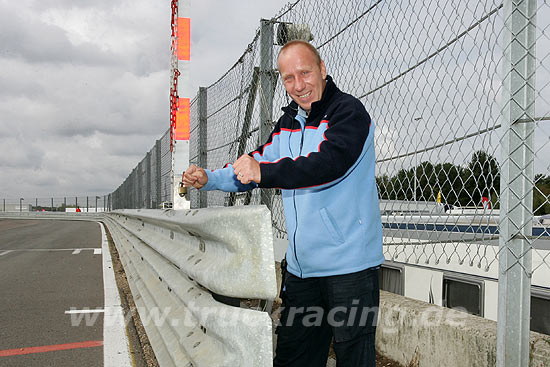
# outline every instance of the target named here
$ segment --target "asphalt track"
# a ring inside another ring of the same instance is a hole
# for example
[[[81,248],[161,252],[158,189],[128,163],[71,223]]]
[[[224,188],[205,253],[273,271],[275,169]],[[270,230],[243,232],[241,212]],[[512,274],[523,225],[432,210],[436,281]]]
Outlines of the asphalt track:
[[[80,313],[87,309],[103,309],[104,303],[101,245],[101,232],[99,223],[40,220],[0,220],[0,367],[67,366],[103,366],[103,316],[102,312]]]

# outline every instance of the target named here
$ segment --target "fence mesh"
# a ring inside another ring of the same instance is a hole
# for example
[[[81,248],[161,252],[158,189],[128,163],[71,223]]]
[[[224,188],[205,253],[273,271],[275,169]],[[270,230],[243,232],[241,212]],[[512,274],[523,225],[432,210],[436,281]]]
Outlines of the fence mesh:
[[[504,134],[502,127],[503,105],[503,81],[504,53],[508,46],[504,38],[504,5],[498,1],[461,0],[417,2],[411,1],[325,1],[301,0],[288,5],[271,19],[273,34],[273,57],[266,63],[276,70],[277,32],[282,23],[307,26],[313,35],[313,40],[339,88],[360,98],[371,115],[376,126],[377,182],[381,201],[386,259],[420,264],[465,264],[485,272],[498,266],[501,183],[501,167],[505,160],[501,145]],[[206,141],[207,169],[220,168],[259,145],[262,107],[272,112],[274,123],[289,100],[280,81],[275,79],[272,107],[269,101],[270,92],[261,81],[269,72],[262,68],[269,55],[261,52],[261,26],[241,57],[218,81],[206,88]],[[548,0],[539,0],[533,25],[536,31],[534,103],[536,113],[523,115],[533,127],[532,165],[534,172],[527,195],[533,196],[533,206],[528,209],[535,217],[527,240],[533,255],[533,268],[528,275],[549,274],[550,166],[546,158],[550,153],[550,52],[550,8]],[[208,206],[266,203],[271,209],[275,236],[286,238],[281,198],[277,190],[256,190],[251,193],[208,192]],[[200,138],[200,97],[199,93],[191,105],[191,163],[199,164]],[[198,191],[191,190],[191,206],[200,207]]]
[[[151,208],[155,209],[160,208],[167,203],[172,203],[172,153],[170,150],[170,131],[168,130],[156,143],[125,180],[112,194],[113,202],[113,209]]]
[[[55,197],[46,197],[34,198],[30,197],[18,198],[8,198],[0,199],[0,212],[12,213],[23,212],[76,212],[77,208],[82,212],[102,212],[110,210],[110,195],[95,195],[89,196],[77,195],[79,196]]]

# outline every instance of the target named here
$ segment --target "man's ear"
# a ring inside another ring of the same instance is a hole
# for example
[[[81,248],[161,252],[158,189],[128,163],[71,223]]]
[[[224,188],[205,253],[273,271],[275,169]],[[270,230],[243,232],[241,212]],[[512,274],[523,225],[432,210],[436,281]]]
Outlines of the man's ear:
[[[320,63],[321,70],[321,74],[323,79],[326,79],[327,74],[326,69],[326,68],[325,64],[323,60],[321,60],[321,65]]]

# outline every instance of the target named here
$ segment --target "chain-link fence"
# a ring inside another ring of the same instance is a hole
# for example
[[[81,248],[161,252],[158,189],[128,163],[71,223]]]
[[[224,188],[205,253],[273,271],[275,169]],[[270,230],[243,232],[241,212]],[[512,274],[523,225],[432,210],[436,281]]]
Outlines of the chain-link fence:
[[[0,199],[0,212],[12,213],[21,212],[83,212],[105,212],[110,210],[111,200],[110,195],[91,195],[86,196],[81,195],[77,196],[55,197],[48,197],[34,198],[30,197],[18,198],[6,198]]]
[[[498,226],[500,203],[500,167],[503,161],[501,148],[503,99],[504,35],[504,7],[501,2],[485,1],[414,2],[402,1],[353,1],[335,2],[299,1],[288,6],[270,21],[264,22],[241,57],[230,70],[193,100],[191,111],[192,130],[191,134],[190,161],[199,165],[199,130],[204,129],[206,138],[202,147],[207,169],[219,168],[252,150],[260,143],[261,122],[267,116],[269,128],[278,117],[280,108],[290,102],[274,71],[279,45],[274,44],[282,24],[307,25],[314,37],[313,44],[318,47],[329,71],[341,89],[361,98],[376,123],[377,175],[387,244],[386,257],[393,260],[403,254],[412,262],[447,261],[466,262],[487,270],[498,258]],[[548,64],[548,2],[538,0],[539,20],[533,40],[539,43],[536,65],[538,76],[537,86],[533,85],[539,112],[523,116],[536,120],[524,121],[542,132],[548,123],[549,107]],[[251,193],[234,194],[218,192],[200,193],[192,191],[192,206],[199,207],[199,195],[208,196],[207,205],[234,205],[263,202],[272,206],[274,227],[281,238],[285,233],[280,196],[269,192],[263,193],[264,201],[257,190]],[[533,157],[536,207],[530,210],[538,216],[550,214],[548,162],[543,157],[550,152],[547,133],[537,134]],[[428,246],[447,242],[468,243],[469,251],[461,252],[451,246],[443,247],[441,255]],[[538,248],[536,240],[549,235],[549,229],[535,225],[533,247]],[[425,219],[411,221],[408,214],[423,214]],[[429,230],[434,225],[455,230]],[[267,35],[269,45],[262,47],[262,36]],[[201,101],[206,105],[202,117],[199,112]],[[408,246],[421,243],[421,248]],[[547,260],[538,266],[548,265]]]
[[[172,153],[170,149],[170,130],[168,130],[156,143],[152,148],[133,170],[123,183],[112,194],[112,209],[118,209],[161,208],[172,203],[173,199],[172,180]]]
[[[330,74],[340,89],[358,97],[365,105],[376,125],[377,182],[381,201],[386,259],[415,264],[466,264],[478,272],[498,269],[500,301],[529,286],[529,280],[549,288],[550,260],[550,46],[550,4],[549,0],[505,1],[482,0],[416,1],[299,0],[287,6],[271,20],[264,21],[241,57],[218,81],[200,91],[191,106],[190,162],[211,169],[221,168],[262,143],[289,100],[276,72],[276,58],[286,32],[309,30]],[[286,236],[280,196],[276,190],[255,190],[249,193],[196,192],[191,192],[192,207],[265,203],[272,209],[274,234],[282,239]],[[499,302],[499,320],[513,309]],[[522,305],[528,304],[529,291],[521,291]],[[514,284],[513,278],[523,279],[522,283]]]

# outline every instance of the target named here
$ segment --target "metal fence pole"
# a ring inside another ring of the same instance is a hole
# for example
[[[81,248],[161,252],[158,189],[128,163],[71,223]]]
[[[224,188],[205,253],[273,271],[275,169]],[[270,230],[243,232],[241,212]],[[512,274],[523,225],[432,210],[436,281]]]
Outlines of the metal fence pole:
[[[137,185],[136,186],[137,191],[136,200],[137,202],[136,209],[140,209],[143,208],[143,171],[142,162],[140,162],[137,167],[136,174]]]
[[[274,82],[273,77],[273,49],[274,31],[273,22],[269,20],[261,20],[260,37],[260,83],[261,87],[260,100],[260,117],[261,121],[259,139],[259,144],[265,143],[272,129],[273,93],[273,86]]]
[[[244,120],[240,136],[238,140],[239,143],[237,151],[237,157],[239,157],[245,153],[246,146],[248,142],[248,137],[250,134],[250,128],[254,111],[254,108],[256,100],[259,81],[260,70],[258,67],[254,67],[251,82],[249,86],[250,90],[245,111]],[[238,193],[230,193],[229,200],[229,206],[235,205],[235,201]],[[249,205],[252,194],[252,191],[248,191],[246,197],[245,201],[245,205]]]
[[[207,158],[207,88],[203,87],[199,87],[199,133],[199,166],[205,168],[203,167],[208,167]],[[199,207],[203,208],[207,207],[207,192],[203,191],[199,191]]]
[[[161,168],[161,141],[160,139],[156,141],[156,147],[155,145],[156,151],[156,205],[155,209],[159,208],[159,206],[162,201],[162,195],[161,188],[162,182],[161,177],[162,173]]]
[[[66,197],[64,197],[64,207],[65,213],[67,211],[66,208],[67,208],[66,201]]]
[[[5,210],[6,204],[5,203],[6,201],[7,200],[3,199],[3,212],[6,212],[6,208]]]
[[[53,213],[54,209],[54,200],[55,199],[51,198],[51,210]]]
[[[260,114],[259,137],[258,145],[264,144],[268,138],[273,127],[273,104],[275,81],[273,65],[274,23],[270,20],[261,20],[260,35]],[[271,210],[271,202],[272,190],[262,190],[261,195],[261,203],[266,204]]]
[[[534,124],[519,121],[534,118],[535,86],[535,30],[536,0],[505,0],[504,5],[504,64],[502,160],[500,230],[497,345],[497,367],[512,367],[527,366],[529,361],[530,297],[530,286],[532,267],[531,245],[528,238],[532,233],[532,197],[534,177]]]
[[[146,199],[145,197],[146,204],[145,208],[152,208],[151,203],[151,156],[151,152],[148,152],[146,156]]]
[[[136,207],[136,200],[137,202],[136,193],[136,185],[137,187],[136,178],[137,174],[136,173],[137,168],[135,166],[130,176],[130,186],[131,200],[129,208],[135,209]]]

